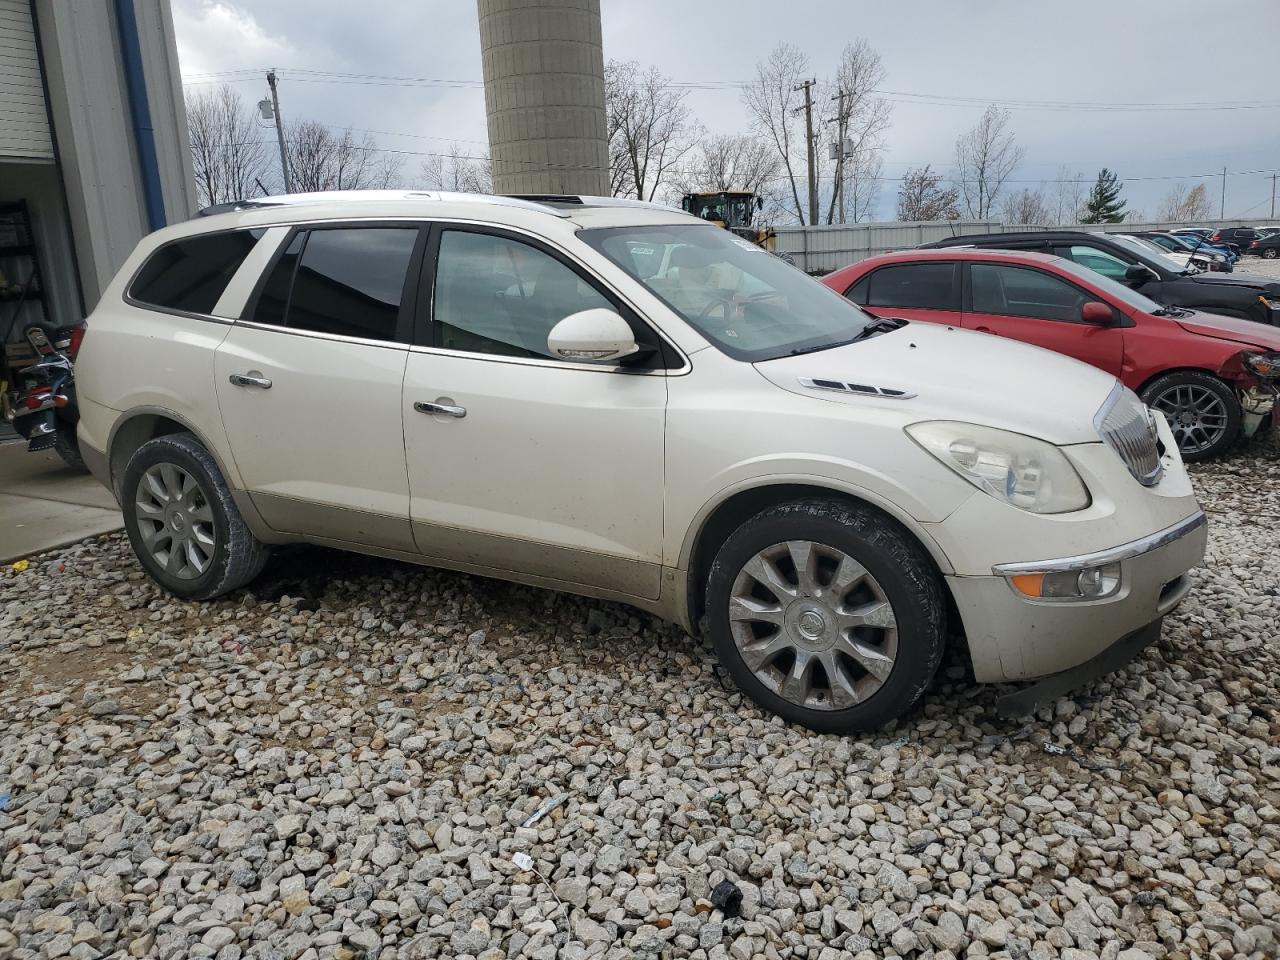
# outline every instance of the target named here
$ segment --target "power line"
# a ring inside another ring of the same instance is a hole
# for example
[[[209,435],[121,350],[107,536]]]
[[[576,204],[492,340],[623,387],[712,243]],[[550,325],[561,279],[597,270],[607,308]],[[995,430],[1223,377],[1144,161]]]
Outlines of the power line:
[[[1090,101],[1046,100],[997,97],[977,97],[938,93],[892,90],[877,88],[870,92],[897,102],[962,107],[985,107],[993,103],[1012,110],[1077,111],[1094,112],[1179,112],[1213,110],[1248,110],[1280,108],[1280,101],[1247,100],[1162,102],[1158,101]],[[277,71],[282,76],[288,76],[293,82],[336,83],[356,86],[360,85],[483,89],[483,80],[404,76],[288,68]],[[749,85],[749,81],[739,80],[718,81],[670,81],[664,87],[691,90],[722,90],[739,89]],[[226,82],[246,82],[254,79],[247,69],[184,76],[184,86],[215,82],[217,77],[231,78]]]

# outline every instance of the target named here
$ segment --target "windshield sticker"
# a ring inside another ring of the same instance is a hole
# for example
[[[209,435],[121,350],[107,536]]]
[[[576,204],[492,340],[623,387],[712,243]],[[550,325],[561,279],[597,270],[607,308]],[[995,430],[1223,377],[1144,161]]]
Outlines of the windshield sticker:
[[[742,238],[735,235],[730,235],[731,242],[744,249],[755,252],[765,252],[762,248]]]

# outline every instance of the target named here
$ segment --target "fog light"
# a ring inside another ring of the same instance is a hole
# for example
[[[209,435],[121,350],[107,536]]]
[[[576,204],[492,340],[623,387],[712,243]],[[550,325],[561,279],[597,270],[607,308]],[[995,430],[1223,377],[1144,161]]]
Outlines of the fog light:
[[[1027,597],[1046,600],[1088,600],[1101,599],[1112,595],[1120,588],[1121,568],[1119,562],[1105,565],[1065,571],[1014,575],[1009,580],[1015,591]]]

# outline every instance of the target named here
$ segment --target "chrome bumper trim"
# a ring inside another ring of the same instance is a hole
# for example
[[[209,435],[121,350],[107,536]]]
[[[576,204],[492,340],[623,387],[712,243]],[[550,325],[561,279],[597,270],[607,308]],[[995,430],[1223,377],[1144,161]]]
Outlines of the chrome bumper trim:
[[[1191,533],[1207,523],[1206,515],[1201,510],[1169,527],[1143,538],[1102,551],[1072,557],[1039,561],[997,564],[991,569],[995,575],[1006,577],[1028,574],[1067,572],[1114,563],[1133,558],[1165,546]]]

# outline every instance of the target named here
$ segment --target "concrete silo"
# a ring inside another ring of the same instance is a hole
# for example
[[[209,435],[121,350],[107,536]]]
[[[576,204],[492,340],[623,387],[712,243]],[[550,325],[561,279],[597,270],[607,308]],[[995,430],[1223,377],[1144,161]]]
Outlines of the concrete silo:
[[[489,143],[495,194],[529,193],[607,195],[609,186],[602,41],[599,0],[478,0]]]

